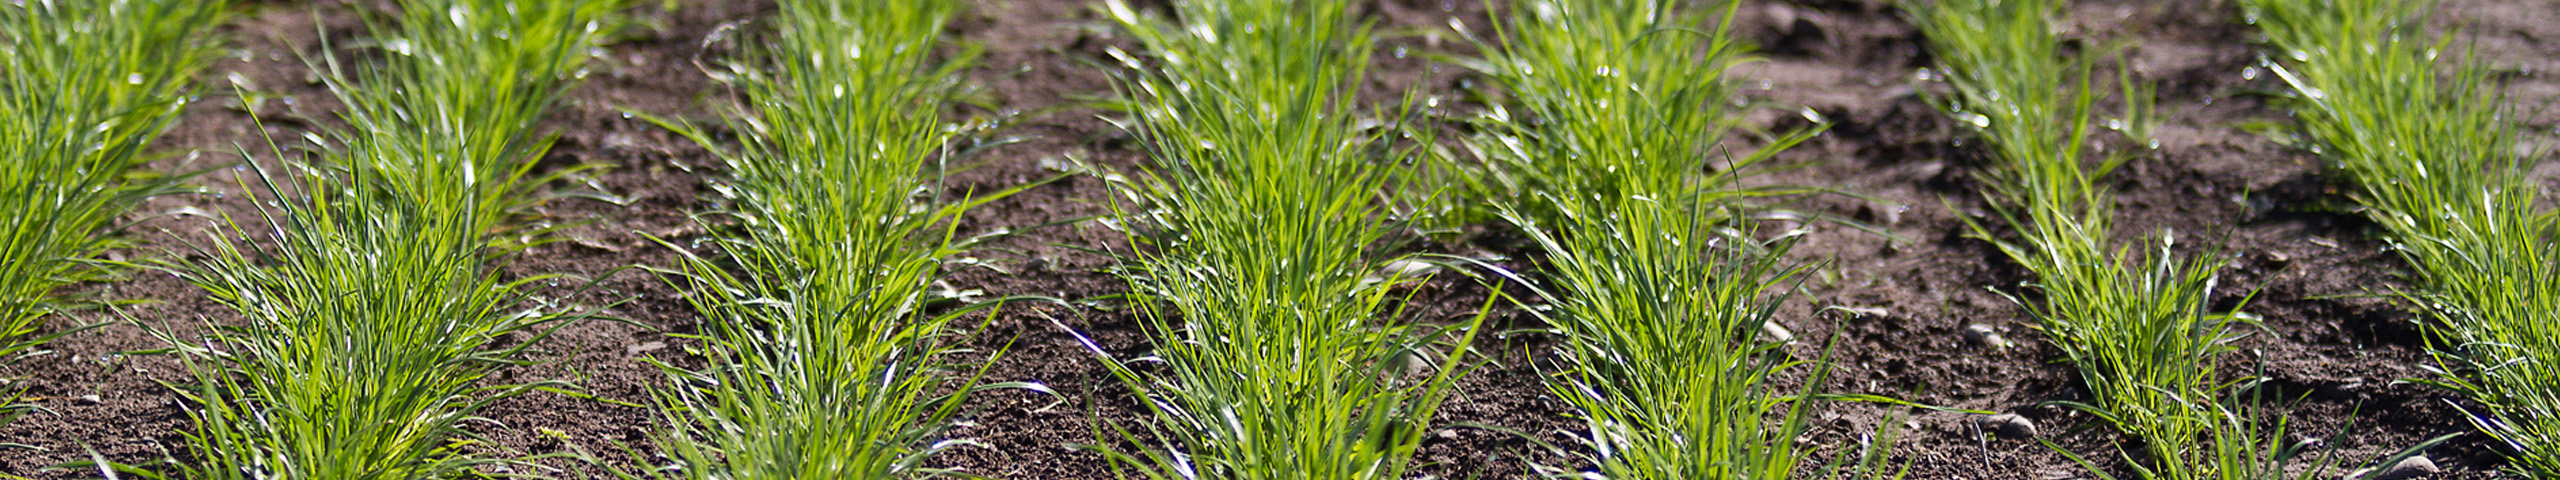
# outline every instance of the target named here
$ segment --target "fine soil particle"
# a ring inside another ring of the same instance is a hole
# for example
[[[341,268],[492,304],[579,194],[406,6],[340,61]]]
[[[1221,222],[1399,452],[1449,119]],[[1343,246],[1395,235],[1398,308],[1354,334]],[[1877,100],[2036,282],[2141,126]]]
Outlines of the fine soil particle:
[[[1979,146],[1926,104],[1928,55],[1919,36],[1886,0],[1800,0],[1746,4],[1734,32],[1762,46],[1765,58],[1732,74],[1747,96],[1786,106],[1755,113],[1752,123],[1775,131],[1807,126],[1806,111],[1833,123],[1826,133],[1781,158],[1797,166],[1754,181],[1819,186],[1855,194],[1800,197],[1791,208],[1879,228],[1884,235],[1819,221],[1791,258],[1815,267],[1782,316],[1800,358],[1830,357],[1827,389],[1976,411],[2007,412],[2122,478],[2133,472],[2115,449],[2132,445],[2053,402],[2085,400],[2077,376],[2029,326],[2025,272],[1967,233],[1963,218],[1982,216]],[[2264,374],[2270,404],[2290,407],[2295,435],[2322,437],[2352,427],[2326,450],[2353,467],[2440,434],[2466,434],[2430,452],[2445,478],[2498,478],[2499,450],[2467,425],[2447,393],[2394,380],[2425,377],[2424,340],[2407,310],[2378,295],[2409,286],[2374,226],[2351,211],[2346,186],[2311,156],[2235,125],[2288,118],[2264,96],[2283,87],[2254,66],[2253,35],[2230,3],[2091,0],[2073,5],[2071,38],[2129,42],[2132,69],[2160,86],[2160,146],[2111,175],[2124,243],[2174,238],[2177,253],[2229,262],[2214,301],[2266,319],[2224,369]],[[1151,345],[1125,304],[1082,300],[1121,293],[1126,285],[1105,271],[1125,242],[1090,218],[1107,211],[1108,189],[1093,176],[1054,177],[1066,165],[1130,172],[1143,160],[1137,145],[1089,100],[1114,95],[1105,49],[1135,49],[1086,1],[983,0],[950,27],[952,37],[985,49],[966,97],[946,118],[993,121],[1005,128],[945,186],[951,192],[988,192],[1045,182],[971,212],[959,226],[966,235],[1010,230],[974,253],[986,266],[953,269],[948,284],[992,296],[1038,296],[1068,301],[1017,301],[968,326],[965,337],[996,381],[1035,381],[1051,392],[1003,389],[974,396],[967,421],[950,434],[984,445],[954,449],[933,462],[1001,479],[1110,478],[1103,457],[1073,444],[1133,450],[1111,427],[1142,428],[1136,402],[1083,343],[1125,358],[1145,355]],[[586,398],[544,392],[496,402],[470,427],[490,455],[590,451],[622,469],[650,462],[649,438],[663,422],[641,407],[666,381],[649,359],[692,365],[684,338],[702,322],[677,291],[635,265],[666,266],[708,232],[690,213],[716,207],[706,183],[723,169],[707,152],[625,111],[714,125],[735,100],[698,68],[736,49],[728,28],[758,29],[769,3],[705,1],[639,9],[644,22],[600,51],[587,78],[548,122],[561,139],[541,168],[601,165],[556,187],[604,195],[565,197],[542,206],[535,221],[564,225],[563,239],[525,252],[504,270],[511,278],[564,274],[535,286],[554,302],[610,317],[569,326],[539,345],[540,364],[498,371],[492,384],[569,379]],[[140,270],[124,281],[82,286],[69,294],[135,303],[80,317],[84,322],[123,321],[75,333],[0,371],[40,409],[0,429],[1,474],[49,479],[93,476],[41,467],[98,456],[134,465],[185,455],[186,406],[169,386],[189,379],[174,357],[138,354],[239,319],[166,271]],[[203,81],[210,87],[159,145],[176,154],[158,166],[172,172],[238,164],[236,144],[267,158],[261,134],[287,140],[330,125],[334,103],[303,64],[327,39],[352,59],[364,28],[354,9],[388,5],[327,2],[250,5],[226,32],[233,51]],[[1488,362],[1463,380],[1418,454],[1416,476],[1521,479],[1531,464],[1581,468],[1585,429],[1541,381],[1557,364],[1555,338],[1535,332],[1535,320],[1497,303],[1489,323],[1509,333],[1479,340]],[[2090,477],[2068,459],[2038,444],[1994,437],[1979,414],[1826,404],[1802,444],[1824,460],[1887,425],[1904,429],[1892,460],[1911,464],[1911,478],[2043,480]],[[1373,0],[1358,7],[1385,35],[1362,99],[1384,105],[1408,91],[1450,99],[1436,113],[1471,114],[1464,90],[1482,82],[1428,57],[1473,54],[1451,24],[1491,36],[1485,1]],[[2509,92],[2529,106],[2559,95],[2553,10],[2480,0],[2453,0],[2438,12],[2439,27],[2460,26],[2488,62],[2508,69]],[[204,212],[254,218],[253,170],[227,167],[200,178],[208,194],[157,198],[134,213],[135,255],[185,261],[222,230]],[[1406,320],[1447,323],[1476,316],[1492,290],[1465,275],[1417,268]],[[1501,226],[1479,225],[1458,237],[1421,243],[1422,251],[1519,259],[1534,256]],[[1982,347],[1977,324],[2008,335],[2015,348]],[[2550,119],[2530,118],[2528,141],[2549,143]],[[545,474],[601,479],[553,460]]]

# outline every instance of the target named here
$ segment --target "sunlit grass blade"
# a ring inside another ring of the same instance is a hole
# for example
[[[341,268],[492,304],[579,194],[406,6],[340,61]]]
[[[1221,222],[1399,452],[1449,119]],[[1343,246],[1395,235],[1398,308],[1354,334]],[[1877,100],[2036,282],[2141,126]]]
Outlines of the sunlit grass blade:
[[[1136,455],[1104,449],[1122,476],[1165,478],[1401,479],[1452,382],[1468,369],[1464,351],[1482,321],[1453,326],[1402,323],[1388,307],[1395,281],[1371,278],[1386,254],[1380,247],[1388,228],[1387,187],[1410,150],[1391,139],[1403,118],[1366,118],[1353,97],[1364,80],[1373,38],[1348,1],[1214,0],[1174,2],[1175,21],[1140,15],[1128,3],[1110,0],[1105,12],[1145,47],[1143,54],[1111,51],[1133,74],[1120,81],[1134,120],[1122,126],[1137,135],[1153,160],[1133,181],[1120,183],[1113,221],[1131,233],[1124,269],[1161,366],[1104,357],[1128,387],[1143,398],[1150,417],[1139,426],[1113,425],[1123,440],[1146,447]]]
[[[946,48],[939,36],[962,6],[959,1],[792,0],[782,2],[775,29],[744,59],[724,65],[749,102],[727,123],[744,144],[732,149],[691,125],[668,125],[721,155],[734,180],[717,187],[732,205],[709,215],[737,220],[736,231],[716,240],[717,257],[692,256],[667,276],[710,321],[702,338],[709,365],[699,370],[659,364],[677,386],[658,392],[661,415],[676,427],[658,436],[658,448],[675,461],[672,470],[621,473],[626,477],[709,479],[949,478],[967,473],[927,466],[932,454],[976,442],[947,436],[968,394],[990,388],[1042,388],[1032,384],[980,382],[987,364],[957,365],[954,321],[988,312],[1001,301],[946,308],[937,305],[957,300],[935,282],[971,242],[956,236],[960,216],[970,208],[1024,188],[976,195],[945,191],[940,181],[962,129],[944,123],[940,114],[976,52],[973,47]]]
[[[157,158],[148,149],[188,102],[192,80],[216,55],[209,32],[224,20],[228,2],[220,0],[55,0],[0,4],[0,160],[0,211],[10,212],[0,223],[0,362],[35,348],[46,320],[82,305],[54,296],[65,285],[110,278],[123,263],[101,258],[102,252],[128,244],[115,233],[120,216],[150,196],[187,191],[179,183],[188,172],[147,172],[137,168]]]
[[[2243,3],[2247,18],[2261,29],[2274,58],[2261,62],[2295,90],[2289,101],[2312,146],[2355,183],[2367,216],[2388,230],[2396,250],[2414,266],[2419,291],[2403,292],[2411,305],[2426,312],[2438,376],[2431,383],[2466,395],[2483,406],[2471,420],[2510,449],[2511,470],[2532,478],[2560,478],[2560,361],[2560,274],[2560,246],[2555,246],[2555,216],[2536,205],[2539,188],[2526,173],[2538,160],[2517,150],[2516,111],[2497,90],[2490,69],[2474,56],[2452,59],[2451,36],[2429,36],[2421,23],[2433,2],[2410,0],[2256,0]]]

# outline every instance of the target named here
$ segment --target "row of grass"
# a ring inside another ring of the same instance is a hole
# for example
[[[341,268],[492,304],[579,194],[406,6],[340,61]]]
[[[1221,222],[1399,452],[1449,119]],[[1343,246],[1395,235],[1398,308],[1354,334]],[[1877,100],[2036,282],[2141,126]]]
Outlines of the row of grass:
[[[336,52],[323,52],[313,67],[342,105],[341,121],[290,152],[270,142],[275,164],[258,168],[259,187],[275,200],[260,203],[255,224],[233,219],[197,262],[176,271],[242,316],[237,325],[210,325],[203,339],[162,333],[190,366],[194,383],[179,386],[196,426],[184,435],[187,460],[176,466],[178,477],[202,479],[415,479],[473,477],[524,462],[477,439],[463,427],[491,402],[527,392],[567,386],[561,382],[503,383],[488,380],[493,370],[526,362],[526,349],[575,316],[536,297],[531,287],[553,277],[501,278],[508,255],[543,241],[541,228],[523,226],[530,208],[548,197],[532,167],[552,143],[536,127],[581,75],[589,52],[610,28],[618,2],[598,0],[418,0],[403,3],[397,15],[367,18],[374,38],[356,57],[380,61],[342,66]]]
[[[1355,17],[1349,0],[1180,0],[1172,3],[1175,20],[1140,14],[1126,1],[1107,0],[1104,12],[1146,49],[1142,53],[1111,51],[1132,73],[1120,82],[1132,119],[1122,126],[1140,138],[1153,166],[1115,185],[1114,220],[1131,234],[1124,272],[1155,350],[1143,359],[1104,358],[1124,384],[1141,397],[1146,420],[1096,432],[1097,442],[1128,443],[1136,449],[1096,446],[1123,476],[1154,478],[1401,479],[1455,380],[1469,369],[1464,353],[1482,320],[1448,327],[1397,322],[1392,290],[1404,269],[1383,280],[1369,278],[1390,257],[1388,185],[1404,174],[1411,149],[1397,141],[1401,117],[1373,121],[1354,100],[1373,50],[1371,27]]]
[[[2456,56],[2451,36],[2429,36],[2423,23],[2433,2],[2414,0],[2253,0],[2243,2],[2246,18],[2265,34],[2271,57],[2263,63],[2294,89],[2288,100],[2310,145],[2354,184],[2365,215],[2386,229],[2393,246],[2410,264],[2418,290],[2400,293],[2425,314],[2438,376],[2430,382],[2479,402],[2470,420],[2510,449],[2510,468],[2525,478],[2560,479],[2560,263],[2560,245],[2555,245],[2555,217],[2535,204],[2539,186],[2525,175],[2537,158],[2517,149],[2516,111],[2504,105],[2489,68],[2472,56]]]
[[[727,205],[702,217],[704,222],[736,227],[715,240],[716,256],[686,255],[680,270],[665,272],[706,320],[700,352],[707,364],[695,369],[658,361],[673,386],[657,392],[659,412],[673,428],[658,435],[655,444],[670,464],[654,471],[621,473],[623,477],[707,479],[820,478],[933,478],[966,474],[926,463],[934,453],[975,442],[947,436],[970,392],[1036,385],[978,382],[984,367],[958,364],[953,322],[1001,302],[945,307],[954,294],[935,284],[970,241],[954,237],[958,218],[971,207],[1019,190],[956,198],[940,185],[955,139],[967,132],[944,125],[941,114],[975,50],[941,47],[940,34],[962,3],[955,0],[789,0],[780,3],[772,33],[755,36],[755,48],[727,66],[747,103],[726,122],[740,143],[734,148],[691,125],[669,125],[715,152],[730,169],[730,179],[716,185]]]
[[[47,319],[64,319],[83,304],[55,296],[66,285],[110,278],[131,264],[102,257],[103,252],[128,244],[116,232],[125,213],[148,197],[185,191],[185,174],[145,172],[136,167],[160,158],[149,149],[192,98],[191,80],[210,63],[215,51],[209,32],[223,21],[227,3],[219,0],[53,0],[0,4],[0,160],[0,211],[9,212],[0,222],[0,362],[15,358],[74,328],[55,328],[45,335]]]
[[[1805,267],[1781,260],[1800,232],[1755,238],[1753,198],[1788,193],[1786,188],[1746,188],[1742,183],[1770,157],[1819,133],[1818,127],[1755,140],[1759,148],[1735,154],[1727,144],[1739,121],[1725,73],[1750,59],[1730,31],[1737,2],[1724,2],[1711,29],[1696,28],[1704,17],[1671,0],[1527,0],[1514,4],[1499,25],[1500,43],[1478,41],[1487,57],[1460,61],[1493,80],[1509,99],[1469,123],[1477,133],[1466,140],[1478,159],[1467,183],[1472,198],[1489,200],[1502,218],[1524,231],[1544,255],[1546,287],[1530,286],[1551,309],[1532,308],[1562,339],[1562,371],[1550,376],[1550,392],[1572,405],[1583,424],[1581,465],[1538,465],[1538,474],[1551,478],[1677,479],[1690,478],[1782,479],[1795,477],[1812,452],[1800,442],[1829,364],[1794,360],[1783,341],[1763,334]],[[1891,436],[1869,443],[1867,460],[1881,460]],[[1867,461],[1854,476],[1892,476]],[[1800,391],[1779,386],[1778,378],[1802,374]]]
[[[2289,455],[2253,450],[2263,424],[2245,402],[2232,402],[2243,375],[2217,372],[2217,360],[2231,345],[2249,317],[2210,311],[2216,275],[2223,265],[2210,250],[2194,258],[2179,259],[2166,232],[2147,240],[2148,247],[2119,244],[2111,225],[2114,199],[2101,177],[2146,150],[2121,144],[2106,154],[2093,121],[2099,118],[2096,62],[2067,54],[2058,35],[2061,0],[1939,0],[1907,6],[1912,21],[1925,34],[1952,91],[1934,99],[1947,115],[1971,127],[1989,151],[1989,166],[1983,177],[1987,199],[2001,223],[1969,222],[1974,236],[1991,243],[2035,277],[2025,288],[2042,297],[2041,303],[2023,301],[2045,335],[2079,372],[2091,401],[2071,404],[2139,440],[2142,454],[2125,453],[2142,477],[2158,479],[2237,478],[2259,474]],[[2146,143],[2151,91],[2128,75],[2117,77],[2116,116],[2105,120],[2132,146]]]

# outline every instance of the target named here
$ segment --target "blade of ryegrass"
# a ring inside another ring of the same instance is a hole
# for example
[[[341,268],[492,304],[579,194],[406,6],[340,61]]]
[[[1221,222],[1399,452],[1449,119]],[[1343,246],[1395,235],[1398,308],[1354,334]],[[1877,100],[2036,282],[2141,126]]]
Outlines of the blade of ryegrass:
[[[2209,311],[2221,264],[2215,250],[2182,261],[2172,250],[2172,235],[2158,235],[2156,248],[2113,246],[2113,195],[2098,180],[2141,150],[2122,152],[2091,161],[2096,105],[2094,62],[2067,58],[2054,22],[2064,2],[2056,0],[1941,0],[1905,5],[1911,19],[1926,35],[1953,92],[1934,99],[1948,115],[1970,126],[1992,151],[1986,196],[2016,239],[2004,239],[1988,225],[1967,219],[1974,236],[1992,243],[2035,276],[2028,286],[2044,296],[2040,305],[2016,298],[2037,318],[2038,327],[2079,371],[2093,401],[2069,403],[2140,439],[2145,455],[2125,454],[2146,479],[2232,478],[2257,469],[2266,455],[2228,455],[2259,444],[2261,418],[2255,404],[2224,404],[2235,381],[2215,371],[2215,362],[2253,317]],[[2110,123],[2135,142],[2145,141],[2152,93],[2128,74],[2120,74],[2122,111]]]
[[[1736,2],[1724,4],[1711,30],[1694,27],[1701,17],[1677,8],[1678,2],[1649,0],[1579,1],[1539,0],[1515,4],[1508,19],[1497,19],[1501,43],[1477,41],[1487,58],[1458,60],[1494,80],[1512,100],[1471,121],[1482,131],[1467,142],[1483,163],[1468,171],[1471,193],[1492,203],[1502,219],[1525,231],[1545,256],[1552,290],[1531,287],[1553,311],[1528,307],[1563,335],[1564,371],[1550,377],[1550,391],[1574,406],[1586,427],[1582,441],[1593,472],[1570,466],[1534,466],[1538,474],[1552,478],[1791,478],[1809,454],[1796,443],[1827,370],[1827,358],[1809,363],[1792,359],[1783,344],[1758,338],[1804,268],[1780,262],[1799,231],[1764,240],[1753,237],[1748,200],[1802,189],[1741,187],[1762,162],[1819,132],[1819,128],[1783,133],[1737,159],[1719,149],[1741,120],[1731,105],[1725,72],[1750,60],[1747,47],[1730,35]],[[1833,462],[1825,470],[1858,478],[1890,475],[1872,456],[1856,466]],[[1788,369],[1807,366],[1813,370],[1800,393],[1770,383]],[[1867,453],[1891,449],[1890,439]]]
[[[1136,426],[1112,425],[1124,441],[1144,447],[1137,455],[1101,448],[1122,477],[1348,479],[1401,478],[1454,380],[1470,369],[1464,353],[1483,321],[1444,326],[1392,322],[1393,284],[1371,278],[1390,211],[1382,197],[1409,151],[1389,140],[1394,127],[1371,128],[1353,99],[1373,48],[1370,25],[1352,18],[1351,1],[1211,0],[1174,2],[1178,22],[1138,14],[1127,2],[1106,1],[1108,14],[1147,49],[1143,57],[1112,50],[1132,74],[1119,82],[1135,120],[1122,126],[1138,136],[1154,162],[1133,181],[1113,183],[1124,197],[1113,203],[1115,223],[1128,231],[1134,250],[1124,256],[1123,275],[1130,283],[1160,366],[1102,356],[1126,386],[1142,397],[1149,419]]]
[[[173,386],[192,401],[187,444],[197,462],[178,466],[190,478],[428,479],[482,476],[482,469],[527,461],[490,454],[460,425],[491,402],[537,390],[563,388],[560,381],[489,385],[485,380],[496,368],[525,363],[525,350],[582,315],[564,313],[524,288],[557,276],[499,279],[507,254],[540,241],[539,230],[516,226],[517,215],[543,199],[534,189],[560,173],[534,175],[531,169],[551,144],[534,127],[576,80],[587,51],[601,40],[615,1],[429,0],[407,3],[399,26],[374,25],[385,63],[349,73],[334,56],[323,56],[324,80],[345,106],[346,126],[315,138],[316,158],[295,162],[270,141],[268,149],[300,178],[281,181],[261,167],[259,189],[278,200],[258,206],[259,227],[225,217],[228,234],[177,273],[244,317],[242,325],[211,325],[201,342],[161,333],[188,362],[195,383]]]
[[[148,197],[188,191],[178,183],[191,175],[182,172],[148,173],[137,168],[158,157],[147,150],[189,101],[191,79],[217,55],[207,33],[224,20],[226,0],[51,0],[0,4],[0,159],[0,211],[11,212],[0,223],[0,359],[13,358],[37,346],[45,319],[84,307],[55,297],[56,290],[71,284],[112,278],[118,268],[131,265],[99,257],[104,251],[128,245],[116,233],[118,218]]]
[[[2474,424],[2510,448],[2510,469],[2529,478],[2560,478],[2560,270],[2553,215],[2535,205],[2538,188],[2525,174],[2538,160],[2516,150],[2515,110],[2507,104],[2476,55],[2447,60],[2451,36],[2428,37],[2421,22],[2432,2],[2409,0],[2244,1],[2246,17],[2261,29],[2274,58],[2261,62],[2294,89],[2290,104],[2315,149],[2360,187],[2354,192],[2368,216],[2388,231],[2395,248],[2414,267],[2420,290],[2402,293],[2411,305],[2425,311],[2437,376],[2428,382],[2479,401],[2485,411],[2471,412]]]

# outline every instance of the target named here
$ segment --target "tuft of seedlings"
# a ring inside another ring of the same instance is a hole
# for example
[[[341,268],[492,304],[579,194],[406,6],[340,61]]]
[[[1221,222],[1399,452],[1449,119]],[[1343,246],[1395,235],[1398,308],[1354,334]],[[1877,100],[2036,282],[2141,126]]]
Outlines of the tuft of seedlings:
[[[345,106],[345,128],[312,136],[311,156],[296,160],[270,141],[268,147],[297,179],[282,180],[260,168],[261,187],[276,200],[260,204],[255,228],[226,217],[228,234],[177,273],[241,315],[240,325],[212,325],[202,340],[160,333],[189,365],[194,384],[172,386],[187,397],[194,428],[184,435],[191,462],[176,466],[185,478],[221,479],[460,478],[523,462],[494,453],[460,426],[491,402],[529,392],[570,387],[556,380],[507,385],[488,381],[494,369],[526,363],[525,351],[576,317],[528,288],[558,278],[547,274],[503,281],[499,271],[508,255],[539,240],[540,230],[516,226],[513,220],[545,197],[535,190],[550,178],[531,171],[551,142],[534,128],[566,89],[575,84],[587,54],[601,39],[617,2],[570,0],[424,0],[406,3],[396,26],[374,26],[384,64],[349,72],[327,56],[323,78]]]
[[[1775,322],[1776,312],[1805,268],[1780,261],[1801,231],[1757,238],[1749,199],[1794,193],[1803,189],[1739,187],[1764,161],[1819,132],[1819,126],[1761,139],[1761,147],[1735,157],[1719,148],[1740,120],[1732,113],[1725,71],[1748,60],[1746,47],[1729,35],[1736,1],[1726,4],[1712,29],[1696,28],[1702,16],[1679,9],[1676,2],[1527,0],[1516,5],[1500,20],[1500,42],[1476,41],[1485,58],[1455,60],[1491,78],[1510,99],[1471,121],[1480,131],[1465,144],[1482,162],[1462,167],[1470,193],[1491,203],[1498,216],[1524,231],[1545,255],[1545,287],[1503,271],[1553,308],[1528,307],[1565,340],[1559,352],[1565,370],[1549,377],[1550,392],[1574,406],[1585,426],[1578,455],[1592,465],[1538,465],[1535,473],[1548,478],[1791,478],[1813,453],[1798,443],[1828,371],[1828,361],[1796,361],[1785,346],[1793,337]],[[1856,478],[1899,476],[1884,462],[1894,435],[1888,430],[1855,453],[1842,452],[1824,469]],[[1805,370],[1802,390],[1789,390],[1774,381],[1792,369]]]
[[[2510,449],[2510,468],[2526,478],[2560,478],[2560,361],[2560,274],[2560,245],[2555,245],[2556,217],[2536,206],[2537,187],[2525,173],[2539,158],[2516,150],[2515,111],[2497,90],[2489,68],[2476,59],[2448,60],[2452,37],[2425,35],[2422,21],[2433,2],[2414,0],[2255,0],[2243,2],[2246,18],[2265,34],[2270,57],[2260,63],[2293,88],[2288,99],[2310,149],[2328,159],[2358,187],[2353,195],[2368,208],[2362,211],[2389,232],[2393,246],[2414,268],[2419,290],[2399,293],[2424,313],[2437,375],[2426,382],[2467,396],[2481,405],[2467,417]]]
[[[2265,455],[2227,455],[2215,447],[2238,449],[2260,445],[2255,404],[2235,405],[2224,402],[2239,380],[2215,370],[2217,360],[2255,317],[2209,310],[2221,265],[2211,250],[2197,258],[2177,259],[2169,233],[2158,235],[2152,248],[2115,245],[2111,226],[2113,197],[2098,179],[2146,149],[2122,148],[2093,160],[2090,154],[2107,150],[2094,138],[2099,98],[2095,61],[2068,58],[2057,35],[2056,19],[2064,2],[2053,0],[1939,0],[1905,6],[1912,22],[1924,32],[1952,91],[1934,99],[1944,113],[1972,128],[1992,152],[1986,196],[2002,223],[1994,226],[1968,220],[1975,237],[1992,243],[2036,277],[2028,287],[2044,296],[2041,305],[2020,301],[2037,319],[2037,327],[2077,368],[2094,401],[2068,404],[2138,438],[2144,451],[2123,453],[2145,479],[2221,478],[2252,470]],[[2148,87],[2122,72],[2117,80],[2119,111],[2104,122],[2136,146],[2146,141],[2152,95]]]
[[[55,297],[56,291],[67,285],[113,278],[132,264],[101,256],[108,250],[129,245],[120,235],[119,217],[149,197],[191,191],[181,184],[191,173],[144,171],[139,166],[163,157],[148,150],[190,100],[191,80],[217,55],[207,33],[224,21],[228,3],[220,0],[55,0],[0,3],[0,160],[0,210],[10,213],[0,220],[0,359],[11,359],[76,328],[59,329],[42,336],[47,320],[87,306]]]
[[[740,479],[785,478],[973,478],[964,472],[927,465],[933,454],[978,442],[948,436],[969,394],[995,388],[1045,389],[1033,384],[980,382],[985,366],[958,364],[951,323],[1001,304],[1003,300],[944,308],[957,298],[934,283],[972,242],[955,237],[959,217],[970,208],[1026,188],[953,199],[939,183],[956,137],[966,131],[944,124],[941,114],[976,50],[942,48],[943,25],[962,7],[958,0],[790,0],[781,2],[774,29],[739,61],[723,65],[748,102],[726,122],[740,143],[734,147],[691,125],[667,125],[716,153],[730,167],[731,180],[714,186],[731,204],[702,217],[734,221],[733,233],[712,239],[716,256],[697,256],[684,246],[666,245],[686,255],[680,270],[662,273],[707,320],[699,340],[707,365],[695,370],[657,361],[673,385],[656,393],[660,415],[674,426],[654,439],[669,468],[618,475],[624,478]]]
[[[1526,218],[1551,227],[1568,223],[1566,209],[1645,196],[1680,207],[1722,204],[1729,200],[1805,193],[1801,186],[1742,186],[1738,180],[1759,173],[1772,156],[1821,133],[1821,128],[1800,129],[1764,139],[1768,145],[1736,155],[1719,149],[1741,121],[1728,83],[1714,80],[1733,68],[1753,61],[1748,44],[1732,39],[1730,21],[1719,21],[1711,31],[1696,29],[1701,16],[1678,8],[1679,2],[1652,0],[1611,0],[1579,2],[1541,0],[1524,3],[1506,19],[1494,19],[1502,39],[1471,39],[1488,57],[1447,59],[1491,78],[1500,88],[1488,96],[1509,97],[1466,121],[1479,132],[1462,144],[1479,162],[1449,165],[1458,173],[1449,177],[1473,199],[1516,210]],[[1725,19],[1741,2],[1724,2]],[[1472,217],[1499,217],[1498,208]]]
[[[1473,368],[1464,357],[1484,318],[1449,326],[1396,322],[1387,307],[1401,278],[1369,278],[1395,259],[1381,251],[1390,210],[1383,196],[1412,150],[1393,141],[1403,119],[1373,120],[1363,116],[1354,99],[1373,48],[1370,27],[1353,17],[1351,0],[1180,0],[1171,5],[1179,22],[1141,14],[1124,1],[1108,0],[1104,12],[1147,49],[1145,54],[1110,51],[1132,74],[1119,81],[1133,118],[1121,126],[1135,134],[1153,159],[1152,167],[1116,185],[1113,219],[1133,244],[1121,266],[1155,350],[1143,359],[1119,359],[1093,346],[1125,385],[1142,398],[1148,420],[1095,432],[1096,440],[1141,446],[1134,452],[1092,444],[1122,475],[1161,479],[1402,479],[1453,382]]]

